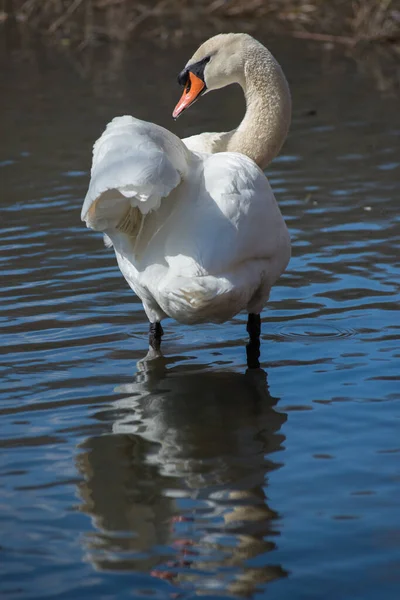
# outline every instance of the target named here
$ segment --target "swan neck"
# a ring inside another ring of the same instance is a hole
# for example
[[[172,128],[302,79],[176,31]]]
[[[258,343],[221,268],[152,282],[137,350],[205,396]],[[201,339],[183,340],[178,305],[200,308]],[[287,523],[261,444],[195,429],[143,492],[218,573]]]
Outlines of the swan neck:
[[[289,88],[286,79],[280,66],[269,51],[261,45],[256,49],[251,49],[244,62],[244,76],[242,81],[238,81],[244,91],[246,102],[246,113],[238,128],[231,133],[227,146],[227,151],[241,152],[254,160],[260,168],[265,169],[280,150],[287,136],[291,118],[291,101]]]

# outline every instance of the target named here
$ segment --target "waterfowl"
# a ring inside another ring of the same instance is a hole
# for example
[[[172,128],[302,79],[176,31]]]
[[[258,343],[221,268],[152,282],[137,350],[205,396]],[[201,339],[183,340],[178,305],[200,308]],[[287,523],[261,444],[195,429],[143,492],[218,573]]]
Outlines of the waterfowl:
[[[290,239],[286,225],[267,179],[263,171],[279,151],[287,135],[291,116],[291,99],[287,81],[277,61],[263,45],[247,34],[218,34],[202,44],[179,75],[178,81],[183,87],[183,94],[173,112],[174,119],[206,93],[236,83],[242,87],[246,101],[245,116],[237,128],[230,132],[204,133],[181,140],[168,130],[157,125],[128,116],[114,117],[94,146],[90,185],[82,208],[82,219],[90,229],[103,232],[107,246],[113,246],[119,267],[128,284],[141,300],[150,324],[149,342],[151,352],[159,353],[162,333],[161,320],[170,317],[182,323],[225,322],[241,311],[248,312],[249,347],[252,351],[252,366],[258,366],[260,326],[260,312],[268,300],[271,288],[285,269],[290,259]]]

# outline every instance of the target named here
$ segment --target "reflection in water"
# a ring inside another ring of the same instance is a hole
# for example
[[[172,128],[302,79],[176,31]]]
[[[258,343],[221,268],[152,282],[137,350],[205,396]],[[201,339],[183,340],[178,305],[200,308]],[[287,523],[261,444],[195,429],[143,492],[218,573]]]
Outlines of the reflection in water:
[[[271,454],[281,448],[284,437],[279,431],[287,416],[274,410],[277,399],[269,395],[265,371],[249,370],[244,375],[228,371],[212,372],[161,369],[139,373],[133,383],[121,386],[117,391],[130,395],[115,402],[111,412],[98,414],[98,419],[112,421],[112,432],[86,440],[77,464],[85,479],[81,484],[82,509],[93,517],[97,533],[85,541],[91,562],[101,569],[122,569],[146,572],[180,586],[188,587],[199,593],[227,591],[232,594],[249,595],[261,584],[286,575],[285,570],[272,562],[267,553],[275,548],[274,539],[279,533],[279,515],[267,503],[267,474],[280,466],[271,460]]]

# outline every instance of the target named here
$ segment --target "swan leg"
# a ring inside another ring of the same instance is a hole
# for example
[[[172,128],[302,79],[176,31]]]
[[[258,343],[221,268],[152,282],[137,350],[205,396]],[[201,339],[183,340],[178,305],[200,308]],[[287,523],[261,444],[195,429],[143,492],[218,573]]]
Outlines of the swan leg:
[[[163,336],[164,332],[160,322],[158,321],[150,324],[149,331],[149,345],[151,349],[158,353],[160,352],[161,340],[162,335]]]
[[[260,354],[260,343],[261,323],[261,319],[260,314],[249,313],[248,317],[247,326],[247,331],[249,335],[249,341],[246,346],[247,364],[248,368],[251,369],[259,368],[260,366],[259,360]]]

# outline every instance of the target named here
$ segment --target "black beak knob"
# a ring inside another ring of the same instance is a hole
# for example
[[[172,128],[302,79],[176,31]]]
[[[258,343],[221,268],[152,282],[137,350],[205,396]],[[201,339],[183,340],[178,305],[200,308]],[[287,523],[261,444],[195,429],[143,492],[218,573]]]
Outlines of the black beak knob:
[[[181,71],[177,78],[179,85],[181,85],[183,87],[186,85],[189,77],[189,73],[188,69],[185,69]]]

